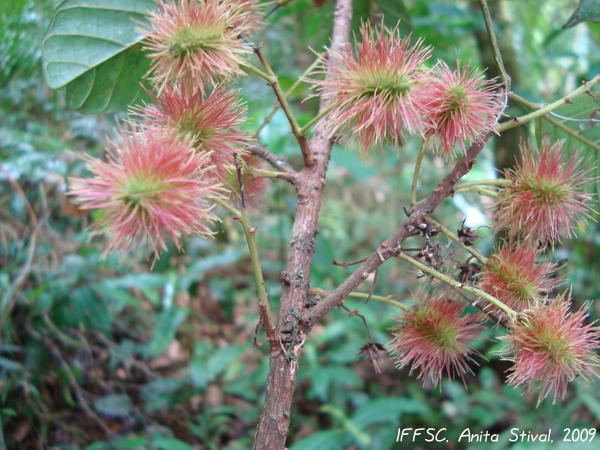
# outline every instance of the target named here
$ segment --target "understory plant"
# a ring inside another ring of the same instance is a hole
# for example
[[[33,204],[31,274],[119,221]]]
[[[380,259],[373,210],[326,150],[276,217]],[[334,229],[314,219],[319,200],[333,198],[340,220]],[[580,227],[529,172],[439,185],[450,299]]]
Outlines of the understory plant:
[[[518,164],[497,178],[463,182],[489,139],[545,116],[581,96],[593,96],[600,74],[553,103],[538,106],[512,93],[510,75],[505,71],[486,0],[478,1],[501,77],[493,80],[467,62],[433,60],[432,49],[416,36],[403,35],[400,27],[385,27],[383,20],[362,23],[352,38],[352,0],[336,0],[332,38],[297,82],[311,84],[320,109],[310,120],[300,120],[262,49],[270,43],[254,41],[256,31],[269,25],[269,12],[290,2],[261,3],[256,0],[166,0],[149,4],[132,27],[134,37],[125,45],[144,53],[151,62],[143,78],[146,101],[130,107],[128,118],[102,158],[85,157],[89,178],[70,177],[68,195],[80,209],[102,211],[91,232],[105,236],[105,252],[116,252],[125,258],[147,257],[156,262],[171,243],[180,250],[189,236],[214,237],[219,221],[229,215],[239,222],[248,245],[260,313],[254,344],[268,348],[269,366],[264,403],[255,438],[256,449],[284,449],[302,352],[311,331],[328,313],[352,296],[388,305],[396,320],[388,343],[373,342],[367,329],[365,344],[358,350],[376,366],[387,350],[399,368],[407,367],[413,375],[435,386],[445,377],[462,379],[482,357],[473,344],[488,326],[505,328],[500,356],[511,363],[506,382],[560,402],[570,382],[598,378],[600,329],[587,319],[586,307],[573,308],[570,291],[555,275],[559,263],[544,257],[564,239],[574,236],[579,226],[594,217],[594,169],[567,142],[546,136],[521,143]],[[330,289],[311,284],[311,272],[331,152],[358,152],[365,161],[376,152],[394,151],[403,159],[407,141],[420,143],[414,162],[410,204],[396,206],[407,215],[378,247],[358,249],[366,257],[352,262],[334,261],[351,272],[342,283]],[[261,233],[261,209],[274,183],[290,183],[297,197],[281,282],[281,295],[268,297],[256,235]],[[267,116],[254,134],[243,130],[253,108],[239,100],[238,78],[257,77],[268,84],[297,144],[298,160],[291,161],[261,145],[260,128],[272,118]],[[493,232],[484,239],[495,241],[491,254],[478,252],[479,230],[451,220],[440,224],[431,217],[438,206],[456,193],[471,192],[486,198]],[[403,300],[373,293],[386,289],[375,282],[382,264],[400,264],[408,272],[415,272],[422,287]],[[52,23],[43,44],[46,72],[51,80],[68,70],[57,21]],[[447,173],[429,193],[419,189],[424,158],[435,158]],[[533,109],[528,115],[512,117],[505,112],[509,100]],[[69,4],[67,0],[54,13],[59,20]],[[76,52],[74,65],[85,65],[84,56]],[[454,243],[450,247],[441,245],[442,237]]]

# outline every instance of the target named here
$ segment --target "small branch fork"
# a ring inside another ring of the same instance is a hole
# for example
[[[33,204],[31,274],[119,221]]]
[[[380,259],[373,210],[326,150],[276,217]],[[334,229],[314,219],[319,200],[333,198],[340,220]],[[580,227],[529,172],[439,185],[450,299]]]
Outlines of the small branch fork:
[[[299,144],[304,160],[305,166],[310,167],[315,163],[315,159],[306,137],[305,133],[299,125],[295,117],[287,100],[287,96],[283,91],[276,75],[273,71],[263,54],[260,45],[253,48],[253,51],[258,57],[265,70],[265,72],[251,65],[246,66],[248,69],[264,79],[272,88],[290,124],[292,132]]]
[[[294,91],[316,67],[318,67],[321,62],[319,58],[317,58],[294,83],[287,91],[285,95],[286,100]],[[271,121],[273,117],[280,107],[280,103],[276,103],[271,110],[263,120],[261,124],[253,134],[252,137],[258,139],[261,132]],[[307,129],[306,125],[303,130]]]
[[[383,263],[392,257],[400,255],[402,242],[411,236],[418,234],[419,225],[430,220],[429,216],[444,199],[454,194],[456,184],[464,175],[470,171],[483,147],[492,135],[542,116],[563,105],[570,102],[574,98],[590,91],[593,85],[600,82],[600,74],[568,95],[530,114],[499,124],[494,131],[487,132],[474,142],[463,157],[456,164],[452,170],[425,200],[413,205],[410,215],[393,235],[383,242],[379,246],[345,281],[332,291],[315,306],[304,313],[302,320],[302,326],[309,331],[318,321],[332,309],[337,306],[371,274],[375,272]],[[502,93],[505,104],[508,97],[505,85]]]
[[[600,152],[600,146],[566,125],[550,115],[545,115],[544,119],[548,121],[555,126],[579,140],[586,145],[594,149],[598,152]],[[511,93],[509,98],[519,103],[532,111],[536,111],[545,106],[531,102],[516,94]],[[592,91],[588,91],[588,95],[595,95]],[[587,122],[594,121],[591,119],[586,119]],[[564,118],[567,120],[574,120],[570,118]]]
[[[260,261],[258,249],[255,236],[256,228],[251,225],[247,211],[245,207],[243,180],[241,169],[238,158],[236,158],[236,168],[240,184],[241,198],[241,207],[239,210],[223,200],[216,198],[215,202],[229,211],[242,225],[245,235],[252,264],[256,287],[258,295],[258,304],[261,315],[260,320],[255,333],[254,342],[258,346],[257,338],[258,328],[263,325],[267,334],[267,338],[271,343],[276,341],[274,320],[271,312]]]
[[[544,116],[563,105],[572,103],[573,99],[583,94],[594,95],[591,90],[592,90],[593,86],[600,82],[600,75],[596,75],[593,79],[585,82],[570,94],[554,102],[541,107],[530,113],[520,117],[515,117],[497,126],[496,132],[499,133],[515,127],[529,122],[530,121]],[[520,97],[512,95],[511,98],[521,101]],[[528,103],[526,106],[530,107],[532,104]]]
[[[379,246],[347,279],[314,307],[306,311],[302,319],[302,326],[309,330],[326,314],[332,309],[340,304],[347,295],[358,287],[369,275],[373,273],[386,261],[392,257],[400,255],[401,249],[401,244],[409,237],[419,233],[419,226],[429,220],[429,216],[443,200],[454,193],[454,186],[473,166],[478,155],[489,138],[493,135],[492,130],[482,136],[470,147],[466,153],[456,164],[450,173],[444,178],[427,198],[413,206],[410,215],[393,235],[383,242]]]
[[[265,147],[261,145],[257,144],[253,144],[248,148],[251,153],[263,159],[269,163],[275,168],[290,176],[290,181],[298,174],[291,165],[284,159],[276,155],[269,150]]]

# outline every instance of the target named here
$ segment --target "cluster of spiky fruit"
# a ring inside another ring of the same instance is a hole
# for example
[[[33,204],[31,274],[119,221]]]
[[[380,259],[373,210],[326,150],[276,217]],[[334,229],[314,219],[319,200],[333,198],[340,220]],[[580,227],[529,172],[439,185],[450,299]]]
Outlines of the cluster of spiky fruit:
[[[495,296],[519,314],[508,323],[509,334],[503,339],[509,344],[501,354],[513,363],[508,380],[509,384],[524,385],[528,391],[540,387],[539,402],[552,392],[554,400],[565,395],[567,383],[578,377],[584,379],[599,375],[596,368],[600,363],[596,350],[600,343],[600,328],[584,323],[587,313],[582,309],[572,314],[570,296],[566,294],[558,295],[552,292],[561,282],[555,278],[556,263],[537,261],[542,249],[555,246],[562,238],[571,236],[579,223],[589,217],[591,195],[583,190],[592,180],[589,169],[584,169],[576,151],[568,156],[562,140],[552,144],[548,138],[543,138],[539,150],[521,145],[521,161],[516,168],[505,173],[505,178],[511,182],[500,190],[496,204],[495,225],[500,230],[505,230],[508,242],[491,256],[481,274],[480,287]]]
[[[96,231],[108,231],[107,250],[129,250],[145,246],[156,255],[167,248],[166,235],[180,248],[182,236],[211,234],[210,223],[216,219],[211,210],[215,201],[231,198],[231,187],[237,183],[231,169],[235,156],[251,165],[259,163],[246,149],[250,139],[238,130],[246,110],[228,84],[234,77],[244,75],[243,66],[251,50],[244,38],[259,24],[257,0],[181,0],[161,2],[158,11],[151,15],[148,28],[143,30],[152,63],[153,103],[131,111],[137,118],[122,134],[122,142],[110,143],[107,161],[86,158],[94,179],[71,178],[71,192],[83,208],[106,210]],[[551,295],[557,284],[551,277],[556,265],[536,262],[541,246],[552,246],[561,238],[573,234],[577,223],[588,216],[588,195],[582,190],[591,180],[575,156],[564,162],[562,141],[552,145],[545,140],[539,152],[522,147],[522,160],[515,170],[505,173],[510,183],[499,192],[495,227],[505,230],[510,241],[489,258],[478,279],[478,287],[504,304],[512,315],[489,306],[484,311],[495,313],[507,326],[505,357],[515,363],[508,382],[530,388],[541,385],[540,400],[553,391],[555,398],[564,394],[567,382],[577,377],[595,376],[600,360],[594,351],[600,342],[600,329],[584,322],[585,312],[570,313],[568,297]],[[360,28],[361,41],[328,53],[321,67],[328,77],[312,81],[331,108],[321,123],[330,135],[351,133],[358,141],[364,155],[375,143],[400,144],[409,134],[422,136],[447,159],[465,150],[467,144],[494,130],[503,107],[495,82],[459,63],[454,71],[443,62],[430,65],[431,48],[399,36],[398,29],[376,29],[367,24]],[[468,364],[478,353],[472,345],[482,326],[482,315],[464,315],[465,305],[440,293],[428,296],[400,318],[390,349],[401,366],[409,365],[419,376],[439,383],[443,374],[459,376],[470,370]],[[242,176],[251,206],[267,187],[267,182]]]
[[[330,51],[324,60],[323,69],[328,75],[324,80],[313,80],[321,96],[331,102],[332,110],[323,123],[331,135],[348,132],[357,139],[364,154],[373,144],[386,143],[397,145],[409,134],[418,134],[431,139],[445,156],[449,157],[455,154],[456,149],[463,150],[466,144],[494,127],[501,112],[502,106],[495,91],[498,86],[470,68],[458,66],[455,71],[440,61],[431,69],[427,65],[432,49],[423,45],[421,40],[412,45],[409,38],[401,38],[397,29],[389,30],[384,27],[379,31],[366,23],[360,30],[362,41],[356,43],[354,51],[349,43],[339,51]]]
[[[479,288],[494,297],[515,313],[510,315],[490,304],[483,309],[486,314],[492,314],[506,326],[508,333],[503,339],[508,345],[500,352],[502,356],[513,363],[508,380],[509,384],[524,385],[528,393],[539,387],[538,402],[550,394],[556,399],[564,397],[568,383],[578,377],[585,379],[598,376],[597,368],[600,364],[597,350],[600,345],[600,328],[584,322],[588,314],[582,309],[574,313],[570,312],[571,302],[568,295],[556,295],[552,293],[561,282],[554,277],[557,263],[537,261],[544,247],[553,247],[559,239],[572,234],[578,222],[588,217],[590,195],[582,190],[591,180],[586,169],[581,169],[576,155],[564,162],[563,141],[552,144],[544,139],[538,152],[522,146],[522,160],[515,170],[506,172],[508,184],[501,189],[496,204],[496,228],[506,230],[508,242],[500,246],[485,263],[476,281]],[[442,372],[452,376],[462,376],[468,368],[467,363],[477,352],[472,348],[475,335],[474,316],[460,317],[464,308],[449,308],[439,295],[419,302],[412,311],[401,317],[390,350],[398,356],[398,366],[411,365],[424,378],[428,377],[436,384]]]
[[[149,17],[149,27],[140,31],[146,35],[146,47],[152,60],[151,79],[155,93],[150,94],[154,102],[131,111],[135,117],[122,132],[122,142],[110,143],[107,161],[87,157],[88,168],[94,179],[71,178],[70,192],[84,209],[103,209],[106,213],[97,224],[96,232],[108,232],[107,251],[144,248],[157,256],[168,247],[164,236],[169,236],[177,248],[181,248],[181,238],[188,235],[211,236],[210,225],[216,218],[211,211],[215,200],[231,200],[236,183],[230,183],[235,154],[248,162],[251,157],[247,149],[249,137],[237,128],[244,122],[245,106],[239,101],[238,92],[229,88],[230,80],[245,73],[240,69],[251,50],[244,38],[260,23],[257,0],[240,0],[225,2],[218,0],[181,0],[162,2],[158,10]],[[249,198],[257,199],[269,185],[266,181],[254,182],[248,177],[245,189]]]
[[[556,295],[554,291],[561,281],[555,277],[556,263],[537,260],[545,247],[553,247],[560,239],[571,235],[579,222],[588,217],[590,196],[582,189],[590,182],[589,171],[581,168],[576,154],[564,163],[563,141],[552,144],[544,139],[540,151],[533,151],[523,145],[521,162],[515,170],[506,172],[507,184],[500,190],[496,204],[495,224],[498,230],[505,230],[509,240],[500,246],[483,265],[476,279],[477,286],[513,311],[511,315],[492,304],[486,305],[482,311],[504,324],[508,333],[503,339],[507,344],[500,354],[512,363],[508,384],[523,385],[529,393],[539,387],[538,403],[551,393],[554,400],[564,397],[568,383],[576,378],[587,379],[598,376],[599,357],[596,352],[600,344],[600,328],[585,322],[587,314],[583,308],[576,312],[570,312],[571,302],[569,295]],[[461,316],[464,307],[449,307],[439,294],[421,301],[409,312],[400,317],[395,336],[389,347],[398,357],[399,367],[408,365],[419,371],[419,376],[437,383],[443,373],[452,376],[462,376],[468,369],[467,363],[476,352],[473,347],[476,331],[476,315]]]
[[[554,391],[555,398],[564,394],[566,383],[579,374],[583,377],[596,374],[594,368],[600,361],[592,350],[597,347],[600,334],[599,329],[583,323],[586,316],[582,310],[572,315],[569,311],[570,301],[566,296],[552,296],[552,292],[559,283],[552,278],[557,264],[537,261],[543,247],[550,246],[573,233],[578,223],[588,217],[590,195],[583,188],[590,183],[589,170],[582,169],[576,153],[565,161],[564,143],[543,140],[540,150],[521,147],[521,163],[504,177],[509,181],[500,191],[496,205],[495,225],[498,230],[505,229],[509,240],[489,258],[477,280],[478,287],[491,295],[515,313],[509,316],[492,305],[486,307],[484,312],[497,314],[509,330],[506,358],[514,362],[509,382],[528,386],[541,385],[540,399]],[[466,145],[494,129],[502,108],[496,84],[466,66],[452,70],[443,62],[427,67],[431,51],[420,40],[413,44],[394,30],[363,25],[360,32],[362,40],[337,51],[331,51],[323,59],[322,71],[329,75],[323,80],[312,80],[321,96],[330,103],[330,113],[321,123],[331,136],[341,134],[356,138],[364,155],[374,144],[385,143],[399,145],[409,134],[418,135],[430,142],[447,159],[465,150]],[[446,299],[443,294],[427,295],[410,311],[401,316],[389,351],[397,355],[399,367],[408,365],[422,377],[437,383],[443,373],[459,377],[469,370],[467,363],[476,352],[471,345],[482,322],[474,316],[464,316],[460,301]]]

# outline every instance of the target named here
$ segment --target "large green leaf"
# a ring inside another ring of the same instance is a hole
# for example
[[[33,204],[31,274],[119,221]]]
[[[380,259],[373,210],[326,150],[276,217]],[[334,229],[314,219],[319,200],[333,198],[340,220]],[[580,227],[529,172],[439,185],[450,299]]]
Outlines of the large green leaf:
[[[93,114],[114,112],[126,110],[131,105],[142,100],[149,100],[147,93],[143,90],[140,82],[150,66],[150,61],[145,56],[138,44],[122,52],[105,62],[93,68],[66,85],[66,101],[69,108],[80,112]]]
[[[581,0],[577,8],[571,16],[563,26],[562,28],[565,29],[572,27],[582,22],[588,21],[593,22],[600,23],[600,0]]]
[[[55,10],[42,44],[43,67],[48,84],[55,89],[67,86],[67,102],[69,107],[85,112],[95,113],[116,111],[124,109],[138,98],[142,92],[139,85],[139,81],[148,68],[149,64],[143,55],[139,41],[144,37],[135,30],[145,21],[148,11],[156,8],[158,4],[152,0],[66,0]]]

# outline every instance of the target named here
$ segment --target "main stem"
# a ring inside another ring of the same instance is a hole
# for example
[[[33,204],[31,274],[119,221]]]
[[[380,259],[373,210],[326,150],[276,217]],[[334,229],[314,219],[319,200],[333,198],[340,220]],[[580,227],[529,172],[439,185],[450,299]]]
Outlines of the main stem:
[[[291,406],[296,384],[298,364],[308,329],[300,326],[299,319],[305,311],[309,294],[310,282],[310,272],[318,227],[317,223],[321,206],[321,201],[332,144],[332,142],[318,125],[305,153],[312,155],[312,161],[305,160],[305,166],[296,178],[297,202],[294,222],[292,227],[286,267],[281,276],[283,284],[278,320],[275,332],[276,340],[270,341],[270,361],[266,389],[265,402],[257,428],[254,446],[255,450],[284,450],[290,423]],[[348,42],[352,13],[352,0],[337,0],[335,14],[331,50],[337,50]],[[325,111],[328,106],[325,101],[320,104],[320,112]]]

